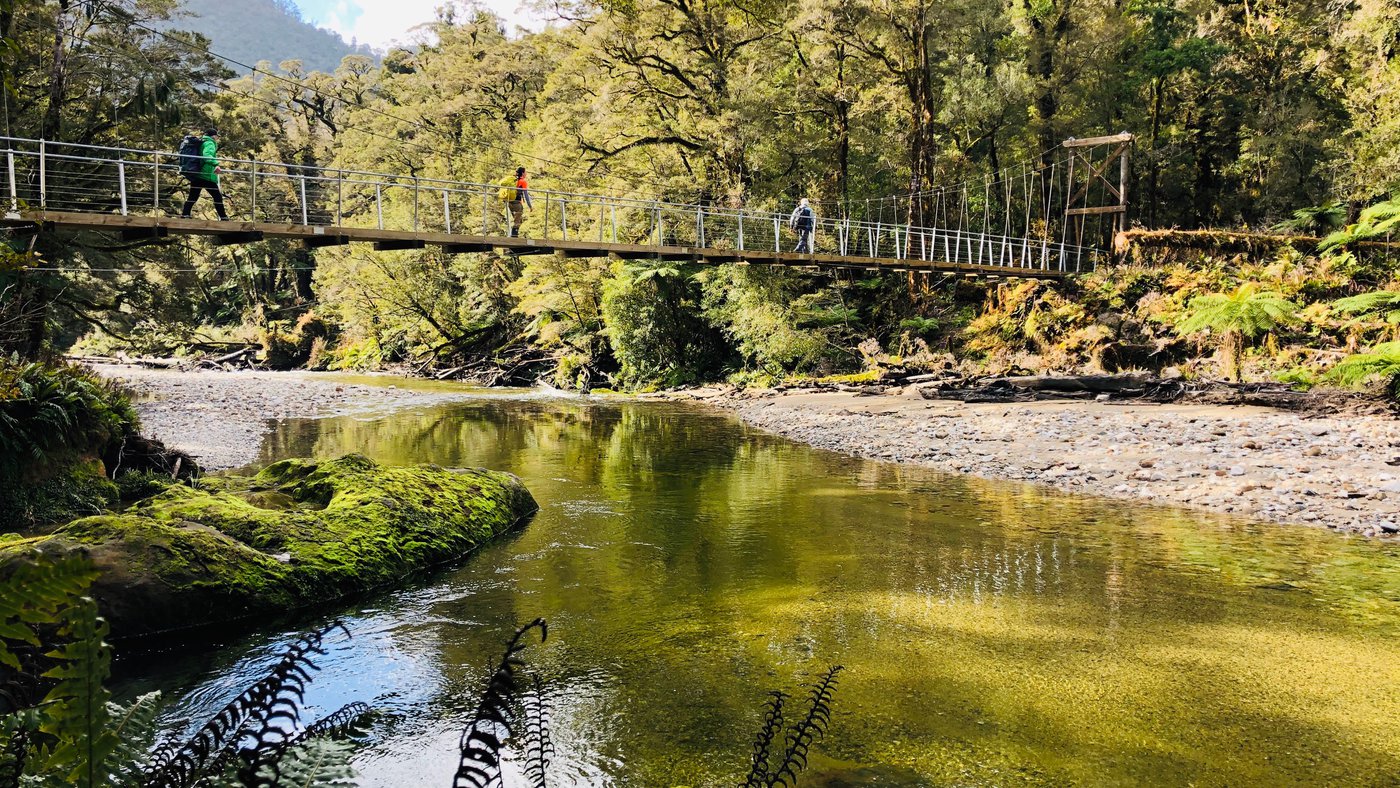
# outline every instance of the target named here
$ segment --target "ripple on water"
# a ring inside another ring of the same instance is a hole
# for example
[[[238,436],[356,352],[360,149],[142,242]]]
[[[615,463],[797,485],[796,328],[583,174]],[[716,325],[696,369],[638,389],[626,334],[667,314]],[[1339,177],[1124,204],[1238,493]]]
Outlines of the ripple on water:
[[[1362,543],[1307,529],[1261,528],[1226,518],[1102,501],[840,457],[745,430],[727,418],[663,406],[484,400],[406,411],[369,423],[350,418],[280,424],[267,444],[286,454],[333,455],[356,449],[382,461],[500,468],[520,475],[545,507],[520,534],[489,544],[465,563],[341,612],[355,637],[329,654],[306,699],[319,711],[361,699],[389,710],[355,760],[368,786],[448,785],[460,730],[510,632],[537,615],[550,619],[550,639],[525,654],[552,686],[559,785],[708,786],[740,781],[766,692],[796,689],[831,663],[845,664],[831,729],[802,785],[1177,785],[1386,784],[1400,769],[1400,547]],[[219,651],[129,670],[122,692],[162,687],[174,694],[166,723],[201,719],[262,673],[294,631],[253,634]]]

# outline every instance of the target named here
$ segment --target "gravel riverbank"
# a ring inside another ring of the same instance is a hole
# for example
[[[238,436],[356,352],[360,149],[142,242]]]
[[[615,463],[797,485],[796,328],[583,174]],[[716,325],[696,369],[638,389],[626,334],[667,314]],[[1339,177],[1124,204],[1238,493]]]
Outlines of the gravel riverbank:
[[[1309,524],[1362,535],[1393,537],[1400,529],[1400,421],[1386,416],[1303,417],[1289,412],[1247,406],[1112,404],[1083,401],[982,404],[924,400],[916,395],[865,396],[853,393],[749,392],[702,390],[662,395],[664,399],[698,399],[731,411],[750,425],[815,446],[871,458],[920,464],[948,472],[1044,484],[1065,491],[1206,509],[1267,521]],[[184,372],[104,365],[97,370],[134,388],[146,433],[197,456],[207,470],[235,467],[254,461],[272,419],[371,414],[480,396],[482,390],[406,379],[380,379],[283,372]]]
[[[143,433],[195,456],[207,471],[243,466],[256,459],[264,436],[271,430],[271,419],[316,418],[346,415],[369,415],[411,406],[416,407],[470,398],[481,393],[456,384],[443,384],[383,376],[332,376],[316,373],[240,371],[184,371],[152,369],[138,366],[96,365],[95,369],[104,376],[119,380],[136,392],[136,408],[142,419]]]
[[[866,396],[849,393],[762,393],[702,391],[695,397],[732,411],[753,426],[816,446],[865,457],[920,464],[944,471],[989,478],[1035,482],[1066,491],[1199,508],[1273,522],[1310,524],[1368,536],[1392,536],[1400,530],[1400,421],[1383,415],[1307,418],[1289,412],[1246,406],[1111,404],[1084,401],[983,404],[925,400],[916,395]]]

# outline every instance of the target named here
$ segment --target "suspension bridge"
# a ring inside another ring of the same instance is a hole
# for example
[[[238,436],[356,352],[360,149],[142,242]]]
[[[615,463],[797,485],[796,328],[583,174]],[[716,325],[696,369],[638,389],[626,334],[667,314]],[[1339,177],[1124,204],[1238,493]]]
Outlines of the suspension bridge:
[[[221,246],[284,238],[313,248],[362,243],[381,251],[438,248],[445,254],[492,252],[507,254],[770,265],[1000,277],[1060,277],[1090,270],[1107,258],[1112,233],[1125,228],[1131,134],[1066,141],[1053,159],[1025,163],[978,181],[893,198],[893,210],[842,211],[842,216],[816,215],[810,251],[796,252],[797,236],[783,211],[531,188],[534,206],[518,237],[511,237],[497,185],[253,160],[219,159],[229,220],[178,217],[178,205],[188,189],[175,153],[3,137],[9,203],[0,222],[14,233],[61,230],[110,232],[128,241],[205,235]]]

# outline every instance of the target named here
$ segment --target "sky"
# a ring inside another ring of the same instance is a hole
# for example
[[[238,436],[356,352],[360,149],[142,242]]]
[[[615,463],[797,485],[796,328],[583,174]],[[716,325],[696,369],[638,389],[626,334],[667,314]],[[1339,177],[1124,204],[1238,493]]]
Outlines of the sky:
[[[294,0],[305,19],[319,26],[333,30],[346,39],[368,44],[377,49],[382,49],[394,42],[410,40],[412,28],[435,18],[435,10],[446,0]],[[502,16],[511,30],[517,25],[537,30],[544,25],[536,14],[522,7],[522,0],[479,0],[480,4]]]

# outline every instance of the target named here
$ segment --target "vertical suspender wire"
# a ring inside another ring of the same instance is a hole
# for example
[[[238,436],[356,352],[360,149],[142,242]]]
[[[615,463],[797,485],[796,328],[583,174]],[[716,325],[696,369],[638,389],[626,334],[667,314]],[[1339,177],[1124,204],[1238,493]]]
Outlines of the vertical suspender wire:
[[[1011,205],[1014,182],[1008,171],[1003,180],[1003,190],[1005,197],[1005,214],[1003,218],[1002,251],[998,258],[1000,264],[1007,266],[1011,264],[1010,240],[1012,231],[1011,224]]]
[[[1034,181],[1033,175],[1027,164],[1023,163],[1022,183],[1025,200],[1025,218],[1023,227],[1021,264],[1023,268],[1028,266],[1030,236],[1031,230],[1031,193]]]
[[[990,224],[990,208],[991,204],[990,195],[990,189],[991,183],[990,176],[984,182],[984,212],[981,236],[979,241],[978,258],[978,263],[982,264],[984,260],[984,248],[989,258],[990,255],[990,240],[988,236],[988,232]]]
[[[1049,242],[1052,230],[1050,213],[1053,205],[1053,193],[1056,181],[1057,160],[1052,160],[1048,181],[1042,172],[1042,191],[1043,195],[1042,218],[1044,225],[1041,235],[1041,256],[1040,265],[1042,269],[1048,268]]]

